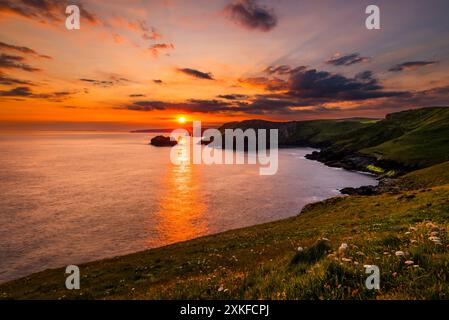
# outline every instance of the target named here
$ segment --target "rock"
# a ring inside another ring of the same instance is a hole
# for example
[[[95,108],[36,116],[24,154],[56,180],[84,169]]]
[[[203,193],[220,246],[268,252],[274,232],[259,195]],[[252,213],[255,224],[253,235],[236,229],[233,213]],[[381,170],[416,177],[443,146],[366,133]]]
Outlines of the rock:
[[[150,144],[157,147],[164,147],[169,146],[171,147],[176,145],[177,143],[177,141],[173,141],[168,137],[163,136],[159,135],[151,139]]]
[[[341,189],[340,191],[342,194],[353,195],[373,195],[377,193],[377,189],[376,186],[362,186],[357,188],[349,187]]]

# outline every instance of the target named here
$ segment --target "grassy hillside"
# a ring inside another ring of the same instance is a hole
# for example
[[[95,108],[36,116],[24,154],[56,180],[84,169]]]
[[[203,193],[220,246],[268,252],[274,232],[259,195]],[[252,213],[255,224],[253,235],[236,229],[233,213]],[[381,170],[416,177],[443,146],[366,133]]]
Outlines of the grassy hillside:
[[[69,291],[64,288],[64,269],[47,270],[24,278],[0,285],[0,297],[4,299],[36,299],[40,298],[59,299],[305,299],[449,299],[449,178],[448,174],[449,162],[409,174],[398,180],[399,194],[386,193],[374,196],[337,197],[306,206],[301,214],[292,218],[275,222],[227,232],[117,258],[98,261],[81,265],[81,291]],[[381,290],[369,290],[365,288],[364,264],[375,264],[381,269]],[[343,242],[347,244],[347,250],[339,250]]]
[[[449,160],[449,108],[445,107],[435,107],[404,111],[387,115],[385,119],[369,126],[338,137],[329,151],[336,152],[357,152],[383,160],[394,161],[407,167],[416,168],[422,168]]]
[[[220,130],[240,128],[244,130],[250,128],[279,129],[279,145],[295,145],[319,147],[323,148],[322,152],[313,158],[327,163],[352,169],[374,171],[367,168],[370,163],[373,169],[380,165],[411,170],[422,168],[444,162],[449,160],[449,107],[433,107],[405,111],[389,114],[384,120],[365,119],[321,120],[286,122],[273,122],[258,120],[252,120],[228,123],[222,126]],[[365,157],[362,161],[353,157]],[[372,161],[367,163],[366,158]]]
[[[275,122],[259,120],[247,120],[239,122],[234,122],[226,123],[218,129],[223,133],[225,129],[279,129],[279,145],[307,145],[314,146],[327,145],[343,134],[356,130],[367,127],[378,120],[372,119],[358,118],[356,119],[328,120],[296,121],[288,122]]]

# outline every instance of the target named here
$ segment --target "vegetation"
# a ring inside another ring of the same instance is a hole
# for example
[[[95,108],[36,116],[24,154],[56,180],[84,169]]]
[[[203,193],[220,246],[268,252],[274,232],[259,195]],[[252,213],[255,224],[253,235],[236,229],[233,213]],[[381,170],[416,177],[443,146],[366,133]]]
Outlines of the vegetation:
[[[332,146],[331,151],[336,152],[346,152],[351,151],[374,157],[380,160],[389,160],[411,168],[421,168],[444,162],[449,160],[449,107],[434,107],[400,112],[387,115],[386,119],[374,123],[366,127],[350,132],[338,137]]]
[[[385,120],[377,121],[363,119],[343,120],[329,120],[287,123],[281,128],[283,141],[293,144],[310,143],[321,145],[338,152],[356,152],[391,160],[413,167],[428,167],[407,174],[381,188],[384,192],[370,196],[353,196],[333,198],[306,206],[298,216],[283,220],[217,234],[121,257],[81,264],[81,290],[70,291],[65,289],[65,269],[48,270],[0,285],[0,298],[5,299],[326,299],[449,299],[449,152],[448,127],[449,108],[429,108],[390,114]],[[368,290],[365,286],[366,275],[363,268],[367,263],[380,267],[381,279],[380,290]],[[269,128],[279,126],[279,123],[257,121],[239,123],[231,123],[221,128],[253,126]],[[393,172],[369,163],[366,168],[376,173]]]
[[[164,247],[125,256],[88,263],[81,266],[81,291],[67,291],[64,286],[65,277],[64,269],[47,270],[24,278],[0,285],[0,297],[4,299],[235,299],[449,299],[449,162],[411,173],[396,181],[397,192],[370,196],[337,197],[306,206],[298,216],[284,220],[226,232]],[[381,274],[381,290],[367,290],[364,284],[366,277],[364,264],[374,264],[379,266]],[[342,251],[342,243],[348,244]]]

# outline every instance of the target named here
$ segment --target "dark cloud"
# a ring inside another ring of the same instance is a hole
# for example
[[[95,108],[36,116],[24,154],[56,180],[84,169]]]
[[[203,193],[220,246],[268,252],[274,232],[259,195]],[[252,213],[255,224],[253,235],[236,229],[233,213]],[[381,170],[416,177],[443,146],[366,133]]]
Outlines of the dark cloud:
[[[90,23],[95,24],[99,23],[99,21],[93,13],[85,8],[82,1],[71,1],[71,2],[56,0],[0,0],[0,15],[9,15],[11,14],[45,23],[46,22],[59,23],[66,18],[65,10],[68,5],[75,4],[80,8],[80,13],[81,19],[84,19]]]
[[[145,97],[145,94],[131,94],[128,96],[134,98],[139,97]]]
[[[110,75],[106,80],[100,80],[96,79],[84,78],[79,79],[80,81],[94,85],[94,86],[105,87],[105,88],[120,85],[125,85],[130,82],[130,80],[126,78],[119,76],[114,75]]]
[[[0,49],[18,52],[20,52],[24,54],[28,54],[33,55],[37,57],[48,59],[51,59],[51,57],[46,55],[42,55],[38,53],[34,50],[30,48],[22,46],[13,45],[2,42],[0,42]]]
[[[217,97],[222,99],[231,100],[239,100],[248,98],[248,96],[247,95],[237,94],[228,94],[224,95],[218,95]]]
[[[7,76],[1,73],[0,74],[0,84],[5,85],[33,85],[33,83],[32,82],[27,80],[23,80]]]
[[[359,53],[351,53],[353,54],[343,55],[344,56],[338,55],[340,54],[335,55],[326,61],[327,64],[330,64],[336,66],[348,66],[359,63],[363,62],[367,62],[371,60],[370,58],[361,56]]]
[[[153,82],[153,83],[158,84],[163,84],[164,82],[162,80],[158,79],[154,79]]]
[[[201,79],[214,80],[213,75],[210,73],[201,72],[201,71],[189,68],[180,68],[182,69],[178,69],[178,71],[187,75],[197,78]]]
[[[1,53],[0,56],[0,69],[20,69],[25,71],[32,72],[40,71],[40,69],[36,68],[33,67],[25,63],[24,64],[25,58],[21,57],[22,56],[10,55]]]
[[[265,89],[266,90],[273,91],[288,90],[289,88],[289,84],[287,80],[282,79],[274,77],[275,78],[261,77],[251,77],[249,78],[239,79],[240,84],[253,87],[261,87]]]
[[[149,47],[149,49],[153,55],[153,56],[157,58],[160,54],[161,52],[175,48],[173,44],[169,43],[157,43],[159,44],[154,44]]]
[[[259,115],[298,116],[333,115],[366,110],[383,112],[396,109],[448,104],[449,98],[449,85],[421,91],[389,91],[378,81],[372,71],[363,71],[351,77],[325,71],[320,71],[303,67],[292,68],[288,66],[268,67],[264,72],[275,77],[265,77],[251,78],[246,83],[252,82],[268,87],[276,82],[278,90],[273,90],[269,93],[256,95],[230,94],[217,95],[217,99],[208,100],[190,99],[182,102],[152,101],[136,101],[118,108],[137,111],[172,110],[186,112],[211,113]],[[346,107],[350,101],[351,108]]]
[[[174,110],[188,112],[212,113],[221,112],[227,112],[235,110],[230,103],[224,101],[216,100],[208,100],[190,99],[184,102],[179,102],[149,101],[139,101],[135,102],[130,105],[123,107],[126,109],[136,111],[143,111],[166,110]]]
[[[272,9],[267,8],[258,4],[258,1],[254,0],[234,0],[229,4],[225,7],[225,11],[230,19],[235,22],[248,29],[256,30],[260,30],[265,32],[269,31],[274,28],[277,24],[277,18]]]
[[[21,86],[8,90],[0,90],[0,96],[5,97],[21,97],[25,98],[46,99],[52,101],[61,101],[71,95],[71,92],[64,91],[48,93],[33,93],[30,87],[26,86]]]
[[[265,69],[264,72],[271,75],[277,74],[278,75],[288,75],[293,74],[297,72],[305,70],[308,67],[304,66],[301,66],[293,68],[287,65],[282,65],[278,66],[270,66]]]
[[[410,62],[405,62],[394,66],[389,69],[390,72],[397,72],[406,71],[415,70],[419,68],[424,66],[436,64],[438,62],[434,61],[408,61]]]
[[[326,71],[318,71],[314,69],[310,69],[295,73],[290,77],[289,82],[290,87],[288,95],[301,99],[322,99],[330,101],[336,101],[361,100],[387,97],[402,96],[406,92],[385,91],[370,71],[359,74],[354,78],[349,78],[338,74],[334,74]]]

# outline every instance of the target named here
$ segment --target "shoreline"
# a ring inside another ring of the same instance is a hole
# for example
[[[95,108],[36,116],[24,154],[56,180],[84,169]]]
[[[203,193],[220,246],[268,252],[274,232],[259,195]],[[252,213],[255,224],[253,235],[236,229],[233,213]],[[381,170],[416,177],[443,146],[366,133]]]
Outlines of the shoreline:
[[[350,194],[343,193],[342,190],[349,188],[344,186],[342,189],[336,189],[339,193],[338,195],[334,195],[323,199],[306,203],[300,208],[298,208],[297,213],[292,216],[261,223],[225,230],[215,233],[205,235],[195,238],[173,243],[151,248],[135,251],[121,255],[107,257],[105,258],[91,260],[80,263],[82,265],[110,259],[114,259],[144,252],[150,250],[161,249],[170,246],[191,241],[205,237],[216,236],[222,233],[230,232],[248,228],[250,228],[266,224],[274,223],[283,221],[299,215],[303,209],[310,205],[338,197],[346,197]],[[374,177],[379,177],[373,173],[365,171],[352,170],[342,167],[330,166],[323,162],[306,157],[312,153],[304,155],[305,160],[316,161],[330,168],[338,168],[349,172],[353,172],[364,175],[368,175]],[[4,281],[0,281],[0,285],[1,285],[16,281],[50,270],[56,270],[65,266],[56,267],[44,269],[16,278]],[[280,149],[308,148],[313,149],[313,152],[320,151],[320,148],[309,146],[298,146],[290,145],[280,147]],[[357,190],[367,186],[361,186],[356,188],[348,187]],[[374,187],[379,185],[379,179],[376,179],[378,182]]]

